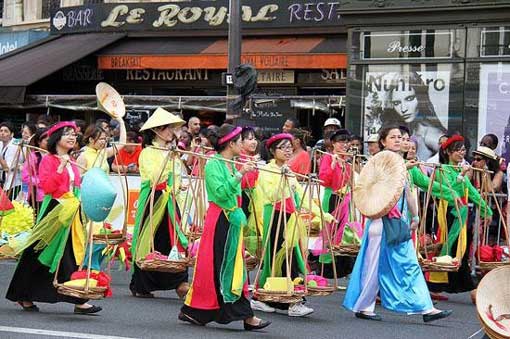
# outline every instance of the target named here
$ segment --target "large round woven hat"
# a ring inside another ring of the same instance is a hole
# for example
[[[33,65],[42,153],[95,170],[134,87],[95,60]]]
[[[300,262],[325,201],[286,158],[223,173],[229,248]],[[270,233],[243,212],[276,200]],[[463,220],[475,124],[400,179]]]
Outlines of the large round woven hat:
[[[491,338],[510,338],[510,266],[503,266],[489,272],[481,281],[477,289],[476,296],[476,304],[478,316],[487,335]]]
[[[372,219],[377,219],[387,214],[395,205],[402,194],[406,178],[406,167],[403,158],[397,153],[389,151],[381,151],[371,158],[363,168],[355,185],[353,193],[353,200],[356,207],[362,214]]]
[[[105,82],[101,82],[96,85],[96,93],[98,108],[114,118],[123,118],[126,112],[124,101],[118,92],[114,88]]]
[[[82,207],[86,216],[93,221],[97,222],[101,222],[105,220],[110,212],[116,198],[117,194],[107,174],[101,168],[92,168],[85,173],[82,180],[81,189]]]

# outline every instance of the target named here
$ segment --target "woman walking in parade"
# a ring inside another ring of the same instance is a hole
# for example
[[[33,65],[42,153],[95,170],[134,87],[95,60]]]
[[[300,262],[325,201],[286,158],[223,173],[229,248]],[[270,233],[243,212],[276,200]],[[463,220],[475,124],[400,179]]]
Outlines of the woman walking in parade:
[[[105,130],[96,123],[88,126],[84,134],[84,139],[87,144],[78,158],[77,161],[85,170],[87,170],[93,167],[98,167],[107,173],[109,173],[110,167],[108,162],[108,158],[113,157],[116,151],[114,147],[108,147],[108,141],[109,135]],[[119,146],[118,144],[117,149],[121,149],[126,142],[126,131],[125,124],[122,118],[118,118],[115,120],[119,123],[120,129]]]
[[[48,136],[47,129],[39,129],[31,139],[30,142],[30,146],[34,146],[42,150],[35,149],[29,153],[22,169],[22,182],[28,189],[28,194],[25,198],[32,206],[36,212],[39,208],[39,204],[43,201],[44,195],[44,191],[40,185],[39,174],[39,165],[44,155],[43,151],[47,151],[48,141]]]
[[[60,122],[48,129],[48,150],[50,154],[43,157],[39,167],[39,176],[40,186],[46,195],[40,211],[37,222],[24,246],[17,251],[22,253],[5,298],[18,303],[26,311],[40,311],[34,302],[43,302],[48,303],[67,302],[75,305],[74,313],[81,314],[91,314],[101,311],[101,307],[90,305],[86,300],[59,294],[53,284],[55,273],[58,269],[58,281],[69,281],[72,274],[82,262],[85,255],[85,231],[80,220],[80,203],[77,196],[81,181],[79,169],[72,163],[69,154],[73,148],[76,141],[76,125],[71,122]]]
[[[224,124],[220,129],[213,144],[218,153],[207,162],[205,169],[205,179],[209,205],[205,220],[204,228],[197,256],[193,281],[178,319],[198,325],[204,325],[213,321],[222,324],[226,324],[235,321],[243,321],[245,330],[254,330],[263,329],[271,323],[254,317],[248,298],[247,274],[244,259],[242,235],[243,229],[246,225],[246,217],[240,207],[241,189],[241,181],[244,175],[254,169],[252,162],[246,162],[238,172],[234,165],[224,160],[230,160],[241,154],[241,136],[242,128]]]
[[[350,144],[350,132],[344,129],[340,129],[332,133],[329,138],[332,146],[332,153],[324,154],[320,162],[319,177],[325,190],[322,205],[324,212],[331,213],[339,220],[351,221],[349,219],[351,194],[350,192],[351,164],[347,162],[347,154]],[[348,275],[352,271],[353,261],[352,257],[342,256],[335,257],[335,262],[337,277],[342,277]],[[319,257],[319,262],[324,264],[324,273],[326,277],[333,278],[332,261],[331,254],[324,254]],[[330,228],[329,232],[335,236],[332,240],[335,245],[341,244],[345,223],[342,225],[338,225],[339,229]],[[334,214],[335,210],[339,213]]]
[[[481,197],[479,193],[466,176],[469,166],[459,167],[463,162],[466,151],[463,137],[459,135],[453,135],[442,144],[440,149],[439,158],[441,165],[441,170],[436,170],[436,181],[447,184],[460,197],[461,203],[456,206],[450,203],[440,205],[438,212],[439,238],[444,242],[440,255],[450,255],[461,260],[458,272],[430,272],[429,287],[432,293],[460,293],[473,290],[475,286],[469,266],[469,258],[473,235],[472,225],[469,221],[467,203],[472,202],[480,211],[482,222],[489,223],[492,217],[492,211]]]
[[[177,295],[183,299],[189,287],[187,271],[179,273],[174,273],[143,271],[137,266],[137,260],[141,260],[151,253],[151,244],[153,240],[155,252],[168,257],[171,251],[175,247],[179,253],[185,252],[188,242],[180,227],[180,212],[174,191],[180,189],[182,168],[180,159],[178,154],[168,154],[170,147],[175,147],[178,140],[177,129],[185,124],[184,120],[159,107],[141,128],[143,135],[143,147],[139,159],[141,186],[132,244],[133,259],[134,263],[130,287],[133,296],[143,298],[153,298],[154,296],[151,292],[158,290],[176,290]],[[152,189],[155,189],[153,216],[149,215],[148,201]]]
[[[303,194],[303,188],[298,182],[295,175],[288,169],[287,165],[292,153],[292,134],[282,133],[273,136],[266,141],[266,146],[273,158],[260,172],[256,190],[257,204],[263,205],[263,244],[267,244],[259,281],[255,283],[263,287],[272,270],[276,272],[276,276],[283,277],[287,275],[285,254],[287,250],[293,252],[289,275],[294,280],[301,275],[307,275],[307,270],[303,255],[306,250],[306,245],[303,241],[308,234],[299,220],[299,207],[303,208],[309,211],[315,218],[319,218],[321,214],[320,208],[314,204],[310,207],[308,196]],[[266,312],[274,312],[278,309],[286,310],[289,316],[300,317],[313,313],[313,309],[304,305],[304,300],[295,304],[273,303],[266,303],[253,299],[252,308]],[[278,228],[278,213],[286,212],[281,218],[286,218],[289,228],[286,232],[283,227]],[[279,186],[284,172],[288,183],[284,191]],[[332,222],[335,218],[327,213],[323,213],[325,222]],[[273,261],[273,250],[276,245],[276,256]],[[275,266],[273,270],[272,264],[274,260]],[[272,221],[270,215],[274,215]],[[273,214],[273,209],[277,212]],[[269,237],[269,241],[265,240]]]
[[[382,307],[392,311],[410,314],[422,314],[425,323],[450,316],[451,311],[441,311],[433,307],[424,277],[417,260],[415,249],[411,241],[410,232],[417,228],[419,221],[418,212],[407,182],[404,162],[399,154],[402,136],[398,126],[381,129],[379,136],[380,147],[385,150],[372,158],[361,173],[359,185],[355,190],[355,202],[363,213],[368,205],[370,209],[377,209],[377,217],[368,220],[365,228],[360,250],[355,263],[343,305],[354,313],[357,318],[369,320],[382,320],[375,312],[376,296],[380,295]],[[380,195],[388,195],[387,206],[375,206],[382,198],[373,195],[377,190]],[[400,186],[387,188],[389,177],[393,177]],[[384,176],[385,171],[392,171]],[[384,184],[378,182],[385,180]]]

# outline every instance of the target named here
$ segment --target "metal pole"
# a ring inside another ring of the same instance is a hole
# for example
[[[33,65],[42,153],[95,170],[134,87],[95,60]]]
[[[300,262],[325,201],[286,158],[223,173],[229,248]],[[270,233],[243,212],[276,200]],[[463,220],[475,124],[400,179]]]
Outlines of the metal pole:
[[[228,42],[228,73],[233,74],[235,70],[235,68],[241,64],[241,43],[242,39],[241,26],[241,0],[230,0],[229,5],[229,19]],[[232,101],[231,96],[238,94],[232,85],[227,85],[227,119],[232,119],[239,116],[241,112],[234,112],[231,107],[231,103]]]

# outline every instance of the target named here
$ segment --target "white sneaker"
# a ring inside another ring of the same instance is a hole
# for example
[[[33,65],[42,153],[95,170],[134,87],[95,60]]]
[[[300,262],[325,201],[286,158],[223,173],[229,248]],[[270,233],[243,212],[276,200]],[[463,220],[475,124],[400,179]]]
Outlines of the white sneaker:
[[[304,303],[296,303],[289,307],[288,312],[288,316],[293,317],[303,317],[308,315],[314,312],[312,308],[305,306]]]
[[[276,309],[270,306],[263,302],[255,300],[252,299],[250,302],[252,310],[265,312],[268,313],[272,313],[276,312]]]

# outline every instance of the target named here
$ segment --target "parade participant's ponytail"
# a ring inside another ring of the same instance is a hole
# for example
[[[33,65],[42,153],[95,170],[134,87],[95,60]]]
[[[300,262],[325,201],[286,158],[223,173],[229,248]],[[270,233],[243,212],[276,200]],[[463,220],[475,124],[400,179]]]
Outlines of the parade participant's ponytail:
[[[209,140],[213,146],[215,150],[219,153],[226,149],[230,142],[235,142],[241,137],[242,127],[236,127],[232,125],[228,124],[223,124],[220,128],[216,134],[213,129],[208,136]]]

